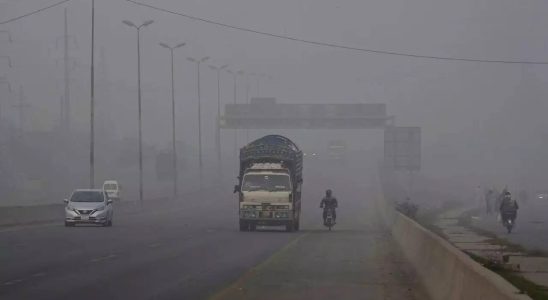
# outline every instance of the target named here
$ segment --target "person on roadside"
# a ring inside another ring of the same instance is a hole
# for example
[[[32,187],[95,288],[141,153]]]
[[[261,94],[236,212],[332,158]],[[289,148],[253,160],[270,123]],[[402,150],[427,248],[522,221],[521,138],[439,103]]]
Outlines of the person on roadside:
[[[517,219],[517,212],[519,208],[518,204],[516,200],[512,198],[512,196],[510,192],[506,191],[504,195],[499,208],[502,221],[504,225],[509,218],[514,224],[516,217]]]

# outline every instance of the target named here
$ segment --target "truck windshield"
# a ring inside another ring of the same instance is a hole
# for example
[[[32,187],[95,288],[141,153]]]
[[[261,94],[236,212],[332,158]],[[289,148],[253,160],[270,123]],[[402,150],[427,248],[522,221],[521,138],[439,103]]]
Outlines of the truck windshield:
[[[290,181],[288,175],[267,175],[251,174],[249,175],[245,175],[243,180],[242,191],[264,191],[262,190],[271,191],[290,191]]]
[[[105,184],[104,186],[104,190],[117,190],[117,186],[118,185],[114,184],[110,183],[112,184]]]

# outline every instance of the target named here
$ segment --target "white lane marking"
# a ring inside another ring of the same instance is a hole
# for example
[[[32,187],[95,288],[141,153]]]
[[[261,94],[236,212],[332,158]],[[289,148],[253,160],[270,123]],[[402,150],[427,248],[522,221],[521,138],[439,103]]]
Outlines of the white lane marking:
[[[46,273],[44,272],[39,272],[41,273],[36,273],[30,276],[35,277],[42,277],[46,275]]]
[[[95,258],[90,260],[90,262],[94,263],[103,261],[115,258],[118,256],[114,254],[112,254],[102,257]]]
[[[4,282],[4,284],[2,285],[7,286],[14,285],[20,283],[24,281],[23,279],[15,279],[10,281]]]
[[[156,248],[160,246],[160,244],[158,243],[151,243],[153,244],[149,244],[148,247],[151,248]]]

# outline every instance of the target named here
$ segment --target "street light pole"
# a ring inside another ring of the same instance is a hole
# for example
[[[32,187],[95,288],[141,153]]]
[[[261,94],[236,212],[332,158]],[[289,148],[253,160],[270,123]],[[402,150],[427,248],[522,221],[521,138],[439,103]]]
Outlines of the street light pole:
[[[203,164],[202,141],[201,118],[201,96],[200,73],[200,69],[201,63],[209,59],[209,57],[204,57],[200,59],[197,59],[189,57],[187,60],[196,64],[197,72],[197,85],[198,107],[198,136],[199,158],[200,181],[200,189],[202,186],[202,180]]]
[[[221,144],[220,127],[221,105],[221,86],[220,81],[221,75],[221,71],[227,68],[229,65],[217,66],[210,65],[209,68],[217,72],[217,82],[218,92],[217,111],[216,134],[216,146],[217,158],[218,162],[219,176],[221,176],[222,170],[222,159]]]
[[[125,20],[121,22],[131,27],[135,28],[137,32],[137,48],[138,70],[137,78],[138,82],[138,128],[139,150],[139,199],[142,206],[143,204],[143,169],[142,146],[142,116],[141,78],[141,69],[140,46],[140,32],[141,28],[145,27],[153,23],[155,21],[151,20],[146,21],[138,26],[130,21]]]
[[[175,101],[174,78],[174,49],[183,47],[187,43],[181,43],[173,47],[170,46],[164,43],[160,43],[160,47],[161,46],[169,50],[170,50],[171,58],[171,79],[172,113],[172,140],[173,174],[173,198],[178,200],[178,162],[176,148],[176,121],[175,123],[176,117]]]
[[[227,70],[227,72],[233,76],[234,87],[233,90],[234,91],[233,104],[237,104],[237,76],[245,74],[243,73],[245,72],[241,70],[236,72],[231,70]],[[237,159],[238,152],[238,148],[237,137],[238,130],[235,127],[234,132],[234,155]]]
[[[92,0],[91,19],[91,50],[90,81],[90,159],[90,179],[90,188],[94,188],[95,184],[95,119],[95,107],[94,90],[95,86],[94,61],[94,56],[95,24],[95,0]]]

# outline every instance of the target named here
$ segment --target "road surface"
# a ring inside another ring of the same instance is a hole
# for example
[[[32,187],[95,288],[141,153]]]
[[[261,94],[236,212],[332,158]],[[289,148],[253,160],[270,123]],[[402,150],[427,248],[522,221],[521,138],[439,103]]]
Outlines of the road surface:
[[[224,189],[206,189],[200,197],[188,198],[157,209],[115,216],[112,228],[88,227],[65,228],[60,220],[56,223],[0,229],[0,299],[4,299],[270,299],[426,299],[413,274],[389,235],[376,218],[373,201],[378,192],[370,176],[327,176],[324,167],[308,167],[305,171],[303,231],[292,233],[271,229],[254,232],[239,232],[237,228],[237,204],[229,186]],[[321,226],[319,201],[326,187],[332,188],[339,199],[338,222],[333,232],[329,232]]]

